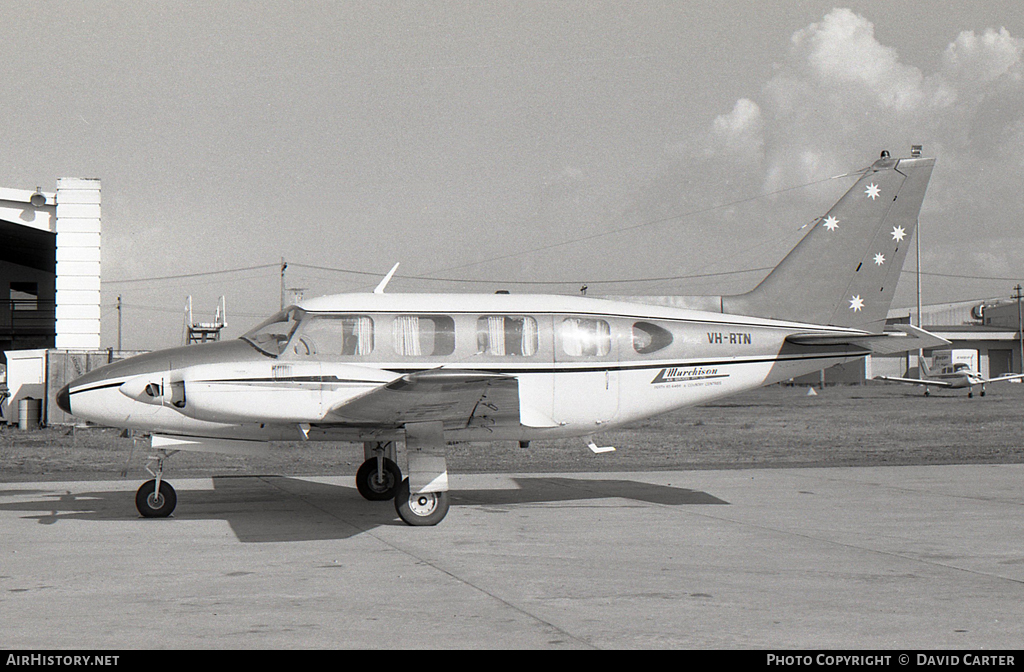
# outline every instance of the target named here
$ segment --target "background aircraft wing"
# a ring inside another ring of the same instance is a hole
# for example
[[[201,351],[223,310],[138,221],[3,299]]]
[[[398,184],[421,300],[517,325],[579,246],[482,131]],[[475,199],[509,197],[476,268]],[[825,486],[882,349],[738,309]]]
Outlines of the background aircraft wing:
[[[880,333],[838,331],[834,332],[802,332],[788,335],[786,341],[801,345],[855,345],[877,354],[893,354],[915,350],[936,348],[951,345],[949,341],[934,335],[924,330],[908,324],[899,324],[893,330]]]
[[[327,413],[324,422],[398,427],[410,422],[443,421],[446,425],[462,427],[514,423],[518,423],[520,418],[518,380],[514,377],[485,372],[434,369],[405,375],[362,396],[336,406]]]
[[[944,381],[896,377],[886,376],[876,376],[874,380],[882,380],[886,381],[906,383],[939,387],[952,387],[951,383]]]
[[[988,383],[1004,381],[1011,380],[1019,380],[1024,379],[1024,374],[1007,374],[991,378],[985,379],[985,382]]]

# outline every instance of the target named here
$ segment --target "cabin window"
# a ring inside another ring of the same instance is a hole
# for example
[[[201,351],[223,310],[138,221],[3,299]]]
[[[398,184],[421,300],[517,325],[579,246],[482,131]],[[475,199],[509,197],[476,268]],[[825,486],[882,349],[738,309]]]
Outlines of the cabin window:
[[[306,320],[301,331],[293,341],[292,350],[299,356],[324,355],[366,356],[372,353],[374,348],[374,323],[371,317],[363,315],[331,315]]]
[[[535,319],[531,317],[503,316],[498,315],[480,317],[477,322],[477,352],[496,356],[534,356],[538,349],[538,327]]]
[[[632,345],[634,350],[640,354],[649,354],[660,350],[666,347],[672,343],[673,338],[671,333],[665,329],[652,323],[646,322],[635,322],[632,328]]]
[[[561,332],[562,347],[566,355],[575,356],[603,356],[608,355],[611,349],[611,335],[609,323],[599,319],[569,318],[562,321]]]
[[[441,356],[453,354],[455,348],[455,327],[453,317],[439,315],[400,315],[395,317],[392,329],[394,351],[401,356]]]

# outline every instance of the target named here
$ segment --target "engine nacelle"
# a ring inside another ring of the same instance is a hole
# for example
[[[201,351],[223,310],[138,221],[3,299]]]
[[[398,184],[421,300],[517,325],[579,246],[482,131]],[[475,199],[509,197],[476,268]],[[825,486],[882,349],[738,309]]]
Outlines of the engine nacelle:
[[[194,419],[222,423],[315,423],[321,421],[331,408],[347,400],[364,394],[397,378],[398,374],[356,365],[313,362],[267,362],[220,363],[194,366],[161,374],[145,374],[126,381],[120,388],[121,393],[139,402],[166,406]]]

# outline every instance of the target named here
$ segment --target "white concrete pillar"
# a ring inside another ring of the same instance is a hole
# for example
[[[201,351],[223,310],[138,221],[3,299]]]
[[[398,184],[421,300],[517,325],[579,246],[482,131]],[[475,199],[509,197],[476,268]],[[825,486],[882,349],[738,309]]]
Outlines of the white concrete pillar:
[[[101,218],[100,179],[61,178],[57,180],[56,204],[56,337],[55,346],[60,349],[100,349],[101,286],[100,281],[101,248],[100,244]]]

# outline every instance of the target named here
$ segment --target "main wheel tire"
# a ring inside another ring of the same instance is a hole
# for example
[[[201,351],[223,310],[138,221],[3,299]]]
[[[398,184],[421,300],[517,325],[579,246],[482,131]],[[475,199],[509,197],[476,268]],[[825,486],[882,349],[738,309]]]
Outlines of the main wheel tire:
[[[176,493],[173,487],[165,481],[161,481],[159,492],[156,491],[156,479],[145,482],[138,490],[136,496],[136,506],[141,515],[148,518],[161,518],[170,516],[176,506]]]
[[[395,495],[395,507],[398,514],[405,523],[414,526],[432,526],[438,524],[446,515],[449,509],[449,501],[448,492],[423,493],[410,495],[409,479],[405,478],[402,482]]]
[[[383,459],[384,472],[382,481],[378,481],[377,457],[366,460],[358,469],[356,477],[356,487],[361,496],[370,501],[386,501],[394,498],[402,480],[401,471],[395,462],[387,458]]]

